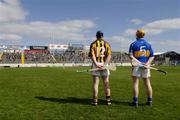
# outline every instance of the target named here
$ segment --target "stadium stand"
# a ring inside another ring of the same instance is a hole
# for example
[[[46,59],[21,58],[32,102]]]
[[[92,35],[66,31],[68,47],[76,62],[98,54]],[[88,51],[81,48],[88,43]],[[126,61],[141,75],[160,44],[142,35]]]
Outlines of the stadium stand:
[[[170,52],[166,52],[161,54],[155,55],[154,63],[157,65],[176,65],[174,66],[179,65],[180,65],[180,54],[176,52],[172,51],[168,51]]]
[[[54,50],[51,52],[47,46],[30,46],[26,49],[24,51],[25,64],[40,63],[53,63],[51,64],[57,63],[66,64],[64,63],[81,64],[79,63],[87,64],[91,63],[91,60],[88,55],[89,50],[83,48],[85,47],[82,45],[74,44],[76,45],[68,45],[68,49],[64,49],[61,51],[57,50],[59,51]],[[180,54],[173,51],[172,51],[164,53],[158,54],[155,55],[155,57],[154,64],[159,65],[180,65]],[[0,54],[0,63],[3,64],[9,63],[12,64],[21,64],[21,51],[19,51],[13,50],[9,51],[5,50],[7,51],[1,51]],[[112,52],[112,58],[111,62],[121,64],[121,65],[124,64],[130,63],[130,59],[128,53],[124,52]]]

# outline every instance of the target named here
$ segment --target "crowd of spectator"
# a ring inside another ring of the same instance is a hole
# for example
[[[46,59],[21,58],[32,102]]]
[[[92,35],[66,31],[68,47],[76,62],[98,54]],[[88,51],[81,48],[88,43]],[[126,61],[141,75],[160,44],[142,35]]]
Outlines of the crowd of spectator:
[[[55,57],[56,61],[62,63],[60,62],[66,63],[64,62],[71,63],[84,63],[85,61],[86,56],[84,52],[81,52],[77,51],[79,52],[75,51],[65,51],[64,53],[58,54],[54,54],[54,59]]]
[[[1,59],[0,63],[20,63],[21,61],[21,53],[2,53]]]
[[[91,59],[89,58],[88,53],[90,51],[86,51],[82,49],[72,47],[67,50],[63,51],[59,51],[51,52],[50,51],[42,52],[42,51],[38,53],[39,52],[24,52],[24,62],[28,64],[29,63],[76,63],[91,63]],[[159,55],[155,55],[154,64],[157,65],[180,65],[180,54],[177,53],[173,51],[172,51]],[[22,58],[22,53],[20,52],[0,52],[0,63],[19,63],[20,65]],[[130,61],[129,55],[127,53],[117,52],[112,52],[112,57],[111,62],[116,63],[129,63]]]
[[[48,63],[52,62],[52,58],[50,54],[48,53],[40,53],[42,54],[35,53],[37,54],[27,53],[29,54],[24,54],[24,57],[25,63]],[[20,53],[3,53],[3,55],[2,55],[0,63],[21,63],[22,54]]]
[[[61,52],[47,53],[28,53],[24,54],[25,63],[90,63],[91,61],[91,60],[88,55],[88,51],[79,50],[73,49],[72,49],[65,51]],[[3,53],[0,63],[21,63],[21,53]],[[118,52],[116,53],[112,53],[112,62],[118,63],[123,62],[129,62],[129,58],[127,54]]]

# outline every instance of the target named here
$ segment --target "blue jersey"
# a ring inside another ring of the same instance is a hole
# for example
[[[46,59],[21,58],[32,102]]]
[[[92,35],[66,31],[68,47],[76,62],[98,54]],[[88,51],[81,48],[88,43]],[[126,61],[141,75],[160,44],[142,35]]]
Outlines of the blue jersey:
[[[153,57],[154,55],[154,53],[151,47],[151,46],[146,40],[142,39],[137,39],[136,41],[131,44],[129,50],[129,54],[133,56],[138,60],[141,62],[146,63],[149,59],[149,57]]]

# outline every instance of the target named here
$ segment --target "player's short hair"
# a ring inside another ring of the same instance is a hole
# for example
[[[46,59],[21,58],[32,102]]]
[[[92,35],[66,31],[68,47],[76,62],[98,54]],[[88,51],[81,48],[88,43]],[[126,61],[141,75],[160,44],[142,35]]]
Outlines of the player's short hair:
[[[145,31],[142,29],[138,29],[136,32],[136,37],[139,38],[143,38],[145,35]]]
[[[103,37],[103,32],[99,31],[97,31],[96,36],[98,38],[99,38]]]

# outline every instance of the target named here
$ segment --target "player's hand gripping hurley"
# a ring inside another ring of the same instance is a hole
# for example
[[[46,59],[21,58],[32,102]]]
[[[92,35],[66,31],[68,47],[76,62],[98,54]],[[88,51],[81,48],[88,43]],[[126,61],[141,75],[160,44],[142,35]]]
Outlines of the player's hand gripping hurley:
[[[107,66],[105,66],[102,68],[95,68],[83,70],[79,70],[75,71],[80,73],[83,72],[88,72],[100,70],[105,70],[105,69],[113,71],[116,71],[116,65],[115,64],[111,64]]]
[[[159,72],[164,73],[166,76],[167,72],[167,71],[162,70],[151,66],[148,66],[144,65],[139,61],[135,58],[133,58],[132,61],[132,66],[137,67],[135,66],[139,67],[143,67],[147,69],[150,69],[155,70]]]

